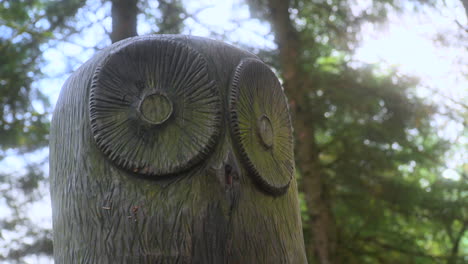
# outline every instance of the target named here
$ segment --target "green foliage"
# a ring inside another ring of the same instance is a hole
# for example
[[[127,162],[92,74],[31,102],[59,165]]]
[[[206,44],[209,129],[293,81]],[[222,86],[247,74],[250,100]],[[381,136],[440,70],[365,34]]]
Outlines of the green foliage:
[[[36,44],[42,36],[41,34],[28,28],[28,14],[19,6],[22,2],[11,2],[12,7],[8,8],[9,2],[3,2],[0,6],[0,14],[2,34],[0,37],[0,56],[2,60],[0,67],[0,83],[3,87],[0,91],[0,97],[1,103],[4,107],[0,111],[0,146],[4,149],[19,146],[24,146],[33,147],[45,142],[44,137],[47,127],[39,125],[44,117],[44,113],[39,113],[32,105],[30,100],[31,96],[31,86],[35,75],[40,74],[40,71],[36,68],[37,58],[40,53],[39,46]],[[13,16],[17,16],[17,20],[13,20]],[[25,136],[23,132],[30,134]]]
[[[53,32],[64,25],[67,18],[75,13],[82,1],[60,1],[28,0],[30,1],[5,1],[0,4],[0,56],[2,60],[0,67],[0,101],[3,106],[0,110],[0,148],[3,150],[11,148],[19,148],[24,151],[28,151],[42,147],[46,144],[46,136],[48,132],[48,122],[47,117],[49,106],[47,99],[34,85],[34,81],[39,79],[42,74],[40,67],[42,60],[42,53],[41,46],[53,37]]]
[[[347,263],[436,263],[442,260],[461,259],[457,237],[464,234],[468,217],[468,207],[466,183],[456,183],[440,178],[443,154],[451,147],[436,134],[435,128],[430,124],[437,107],[424,102],[413,93],[419,80],[399,74],[397,70],[385,72],[373,65],[359,65],[345,58],[351,57],[352,53],[336,52],[341,46],[330,44],[331,51],[317,58],[314,63],[304,63],[304,69],[312,75],[314,86],[308,94],[312,108],[310,119],[316,126],[316,136],[322,164],[326,169],[331,189],[336,221],[340,234],[339,250]],[[340,38],[327,33],[330,40]],[[303,33],[313,35],[316,31]]]
[[[69,19],[83,3],[82,1],[61,1],[26,0],[22,1],[0,1],[0,105],[0,161],[5,165],[4,158],[13,155],[24,155],[40,149],[46,146],[49,127],[49,116],[50,106],[47,97],[38,89],[36,81],[44,76],[40,68],[43,63],[42,55],[45,44],[54,37],[55,33],[65,26]],[[7,166],[8,170],[0,172],[1,206],[11,212],[0,216],[0,237],[9,232],[16,233],[16,237],[23,236],[24,240],[14,241],[11,250],[0,252],[0,262],[7,259],[15,260],[20,264],[23,257],[32,254],[51,254],[52,250],[50,230],[43,230],[26,217],[28,208],[33,202],[41,199],[45,193],[43,184],[45,180],[43,161],[35,162],[24,159],[19,159],[12,162],[11,166]],[[25,167],[21,169],[12,169],[22,163]],[[27,239],[33,239],[34,243],[26,243]]]
[[[459,208],[468,208],[466,197],[466,184],[457,184],[440,178],[441,158],[449,146],[435,134],[434,128],[430,126],[431,115],[436,111],[435,106],[425,104],[411,93],[418,81],[412,78],[401,76],[395,70],[385,74],[380,74],[374,66],[352,68],[338,57],[332,58],[319,58],[314,74],[316,90],[309,94],[310,103],[315,109],[311,118],[317,127],[315,136],[320,150],[320,157],[328,178],[328,183],[332,188],[333,208],[340,237],[339,246],[342,261],[350,263],[437,263],[436,259],[448,259],[457,241],[449,239],[449,233],[463,233],[466,227],[456,226],[467,220],[468,212]],[[458,193],[452,199],[446,193]]]
[[[402,12],[404,7],[400,1],[373,1],[361,10],[353,1],[308,1],[294,0],[289,7],[290,17],[302,43],[300,54],[297,59],[308,86],[303,95],[307,99],[307,122],[313,124],[317,151],[323,169],[338,232],[338,259],[343,263],[461,263],[467,251],[462,249],[468,241],[464,236],[468,220],[467,181],[455,182],[441,178],[444,154],[451,146],[437,135],[436,128],[430,124],[438,110],[437,106],[429,104],[414,94],[420,81],[410,76],[404,76],[395,69],[383,69],[376,65],[364,65],[352,60],[354,49],[358,47],[362,25],[368,23],[379,24],[385,21],[389,12]],[[253,15],[262,19],[269,20],[268,0],[250,0],[250,5]],[[279,66],[276,50],[262,56]],[[311,242],[311,228],[304,220],[306,244]],[[308,212],[303,210],[303,220],[311,218]],[[427,1],[420,1],[424,4],[434,5]]]

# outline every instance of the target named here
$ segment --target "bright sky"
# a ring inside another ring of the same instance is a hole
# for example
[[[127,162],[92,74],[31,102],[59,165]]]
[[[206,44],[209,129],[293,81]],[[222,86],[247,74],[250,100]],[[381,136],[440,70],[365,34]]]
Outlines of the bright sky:
[[[378,28],[368,24],[364,29],[363,41],[354,58],[369,63],[379,63],[390,66],[397,66],[400,72],[416,76],[421,79],[421,87],[417,88],[418,95],[432,101],[441,106],[442,111],[461,110],[466,110],[452,103],[448,98],[466,104],[468,97],[468,82],[466,76],[468,72],[468,55],[466,51],[468,44],[468,35],[463,42],[456,38],[454,45],[443,46],[434,41],[437,37],[437,33],[441,33],[450,42],[454,42],[453,34],[456,29],[455,20],[464,25],[468,25],[462,2],[458,1],[447,1],[447,8],[436,10],[429,8],[424,8],[424,14],[416,14],[401,16],[391,15],[387,26]],[[442,176],[449,179],[459,180],[460,176],[454,169],[464,164],[468,159],[468,154],[466,150],[468,139],[463,133],[464,127],[462,123],[454,121],[442,115],[436,115],[434,123],[439,129],[439,135],[449,140],[453,144],[466,147],[447,153],[447,169],[443,171]],[[443,106],[449,105],[452,109],[448,109]]]
[[[438,88],[443,94],[456,98],[462,95],[466,95],[466,83],[456,81],[456,78],[461,77],[460,66],[456,59],[462,57],[468,58],[463,42],[456,46],[442,47],[430,40],[437,38],[436,33],[453,33],[456,19],[462,24],[467,25],[465,12],[458,0],[456,2],[450,1],[453,5],[451,10],[436,10],[429,8],[424,8],[424,14],[415,14],[402,16],[391,15],[388,27],[375,28],[368,24],[364,29],[363,44],[356,54],[356,58],[371,63],[383,62],[392,65],[396,65],[402,72],[412,74],[421,77],[423,82]]]
[[[447,8],[438,10],[428,9],[423,14],[417,15],[391,16],[387,26],[375,28],[371,25],[365,25],[362,44],[355,55],[354,59],[367,63],[380,63],[385,67],[398,66],[400,72],[419,76],[423,81],[423,86],[418,89],[420,95],[443,105],[450,104],[447,99],[439,95],[435,95],[423,87],[427,86],[448,97],[458,100],[468,99],[468,81],[461,71],[468,72],[466,65],[468,58],[465,47],[468,43],[457,43],[451,46],[441,46],[432,41],[436,36],[436,32],[446,32],[446,36],[450,37],[456,26],[453,20],[458,20],[461,24],[468,25],[463,8],[458,0],[447,1]],[[201,36],[208,36],[211,30],[219,34],[227,30],[231,43],[250,44],[254,43],[261,48],[275,48],[268,24],[262,24],[257,20],[249,20],[249,13],[247,8],[234,0],[214,1],[204,0],[202,1],[186,1],[186,7],[189,12],[194,12],[205,7],[198,15],[196,20],[191,18],[187,20],[188,29],[183,33]],[[105,33],[100,26],[95,26],[83,33],[83,37],[72,40],[79,44],[63,43],[58,45],[56,49],[44,49],[44,55],[48,63],[43,69],[46,74],[57,77],[42,80],[36,85],[47,94],[54,106],[61,87],[68,75],[64,75],[68,67],[76,68],[78,64],[86,61],[94,52],[82,46],[94,46]],[[441,135],[459,145],[464,147],[468,144],[466,136],[461,136],[463,125],[454,121],[449,120],[442,115],[433,120],[440,129]],[[447,169],[443,172],[443,176],[450,179],[457,180],[461,177],[454,169],[468,160],[468,154],[463,149],[449,153]],[[51,228],[51,213],[49,197],[40,202],[29,210],[29,216],[38,220],[39,224]],[[20,165],[16,167],[11,164],[22,164],[19,157],[12,157],[0,163],[0,169],[20,170]],[[150,24],[140,23],[138,30],[140,35],[151,31]],[[71,65],[67,65],[65,55],[81,58]],[[91,19],[97,20],[105,15],[105,8],[92,15]],[[6,215],[5,206],[0,205],[0,215]],[[104,21],[106,28],[110,30],[110,19]],[[236,19],[242,19],[241,27],[232,21]],[[16,236],[13,234],[3,234],[7,240]],[[43,261],[32,259],[30,263],[38,263]],[[143,22],[143,16],[138,19]]]

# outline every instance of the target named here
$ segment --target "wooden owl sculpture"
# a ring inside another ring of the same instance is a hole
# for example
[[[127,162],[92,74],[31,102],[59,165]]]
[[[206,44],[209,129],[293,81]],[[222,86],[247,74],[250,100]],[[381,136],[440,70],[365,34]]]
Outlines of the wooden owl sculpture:
[[[306,263],[301,221],[294,167],[292,128],[286,99],[279,81],[271,70],[253,54],[224,43],[203,38],[174,35],[136,37],[124,40],[105,49],[79,68],[64,84],[53,117],[50,140],[50,168],[53,217],[55,263]]]

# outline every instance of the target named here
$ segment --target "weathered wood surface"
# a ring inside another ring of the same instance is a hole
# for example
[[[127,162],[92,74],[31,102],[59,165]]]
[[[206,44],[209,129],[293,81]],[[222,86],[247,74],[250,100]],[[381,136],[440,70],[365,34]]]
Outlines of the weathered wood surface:
[[[50,166],[54,237],[54,254],[56,263],[306,263],[296,181],[294,177],[294,163],[291,124],[285,96],[275,75],[256,56],[221,42],[201,38],[172,35],[161,35],[131,38],[117,43],[102,51],[78,69],[65,83],[55,110],[51,129]]]

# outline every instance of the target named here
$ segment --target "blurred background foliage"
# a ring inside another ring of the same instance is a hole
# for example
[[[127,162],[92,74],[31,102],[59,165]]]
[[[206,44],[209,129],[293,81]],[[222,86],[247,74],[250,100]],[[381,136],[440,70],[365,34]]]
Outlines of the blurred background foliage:
[[[59,84],[72,71],[98,50],[116,41],[142,32],[159,34],[194,33],[229,42],[254,52],[275,69],[282,81],[289,99],[295,128],[297,171],[301,198],[304,233],[309,263],[468,263],[468,239],[466,232],[468,221],[468,166],[466,162],[450,170],[457,175],[456,180],[443,177],[450,155],[466,155],[467,98],[447,98],[437,101],[429,96],[421,96],[422,80],[402,73],[399,68],[359,62],[353,57],[362,40],[363,29],[365,25],[383,26],[390,15],[416,14],[448,7],[445,1],[420,0],[416,1],[380,0],[371,1],[335,0],[257,0],[235,1],[234,7],[243,11],[226,26],[206,25],[199,15],[206,9],[217,7],[217,1],[165,0],[91,0],[85,1],[9,0],[0,2],[0,202],[0,246],[0,262],[21,263],[51,262],[52,246],[50,223],[38,224],[30,210],[33,203],[40,201],[48,207],[47,139],[52,107],[49,97],[56,98],[58,87],[50,89],[52,83],[43,80],[57,78]],[[442,45],[459,45],[466,51],[468,41],[468,25],[454,20],[454,33],[441,32],[434,41]],[[441,119],[456,122],[464,128],[453,141],[442,135],[436,121]],[[270,28],[253,34],[271,45],[263,45],[242,39],[234,31],[253,26]],[[44,74],[44,70],[55,55],[51,50],[64,52],[57,58],[65,70]],[[460,0],[458,7],[467,9],[467,1]],[[466,66],[458,70],[467,78]],[[79,52],[66,52],[68,48]]]

